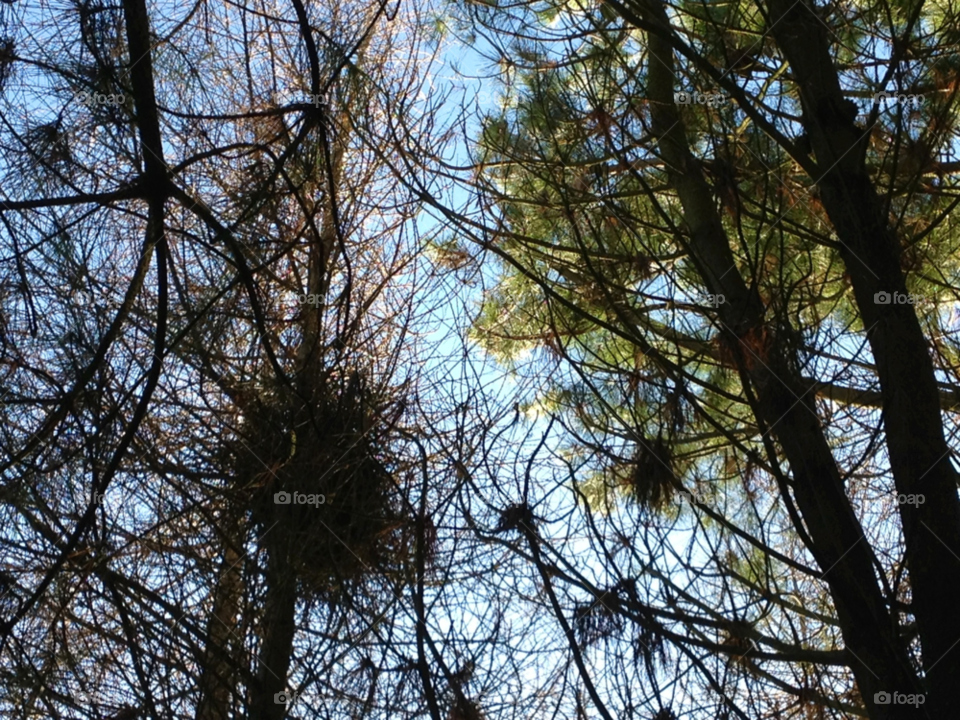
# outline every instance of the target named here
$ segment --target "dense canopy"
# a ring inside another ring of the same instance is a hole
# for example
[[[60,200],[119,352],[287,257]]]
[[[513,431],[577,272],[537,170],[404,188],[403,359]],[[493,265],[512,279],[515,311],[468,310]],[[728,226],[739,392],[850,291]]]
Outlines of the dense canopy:
[[[950,0],[845,1],[449,0],[427,4],[379,0],[195,3],[6,0],[0,6],[0,716],[81,720],[503,719],[953,718],[960,703],[960,463],[960,248],[959,215],[960,7]]]

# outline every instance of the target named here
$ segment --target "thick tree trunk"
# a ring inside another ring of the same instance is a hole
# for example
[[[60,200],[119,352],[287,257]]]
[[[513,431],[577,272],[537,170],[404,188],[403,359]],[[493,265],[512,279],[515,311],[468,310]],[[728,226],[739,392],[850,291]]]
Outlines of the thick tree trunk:
[[[644,19],[659,32],[649,32],[648,91],[655,134],[672,183],[678,193],[691,236],[689,251],[710,292],[723,295],[728,299],[718,310],[730,349],[741,358],[744,386],[754,388],[756,416],[779,441],[792,473],[792,487],[803,522],[794,516],[798,532],[805,537],[830,589],[846,646],[851,652],[850,665],[872,718],[923,717],[909,708],[873,704],[873,694],[883,690],[913,693],[923,692],[877,582],[871,550],[847,498],[832,452],[823,434],[809,385],[802,382],[790,348],[773,337],[769,346],[759,340],[767,336],[762,303],[736,270],[735,259],[701,169],[690,151],[680,117],[673,100],[674,61],[668,22],[662,4],[649,2]]]
[[[295,613],[297,598],[297,581],[282,553],[276,548],[271,548],[266,576],[267,586],[264,615],[259,634],[260,638],[256,677],[251,700],[252,716],[255,720],[283,720],[287,711],[287,705],[277,700],[277,694],[287,691],[287,678],[296,626]]]
[[[822,202],[842,244],[841,255],[847,269],[875,360],[881,388],[884,427],[892,472],[899,494],[924,494],[926,502],[920,505],[900,504],[912,594],[912,610],[918,622],[928,694],[927,704],[938,718],[952,715],[960,703],[960,618],[956,600],[960,595],[960,507],[957,496],[957,478],[943,433],[939,392],[926,340],[912,304],[877,304],[876,293],[907,293],[900,261],[901,245],[895,232],[890,228],[883,205],[864,166],[867,133],[855,124],[856,109],[842,98],[838,75],[830,54],[827,32],[812,3],[772,0],[769,23],[799,85],[805,125],[822,175],[818,180]]]
[[[240,526],[232,511],[228,511],[224,524],[224,552],[214,596],[214,607],[208,624],[205,655],[200,684],[200,697],[195,716],[197,720],[227,720],[237,689],[239,661],[237,650],[242,643],[236,625],[242,593],[242,563]]]

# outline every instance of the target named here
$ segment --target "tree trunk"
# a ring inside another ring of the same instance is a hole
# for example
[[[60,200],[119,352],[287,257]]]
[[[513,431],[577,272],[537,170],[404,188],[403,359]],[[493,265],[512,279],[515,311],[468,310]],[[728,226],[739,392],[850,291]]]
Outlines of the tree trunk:
[[[927,705],[936,717],[949,717],[960,704],[960,645],[960,614],[956,610],[956,599],[960,594],[960,507],[957,496],[957,473],[953,470],[943,432],[939,392],[927,342],[912,304],[877,304],[876,293],[907,293],[900,261],[901,245],[895,231],[889,227],[884,207],[867,172],[863,150],[869,134],[855,124],[856,108],[844,102],[824,25],[816,16],[813,4],[772,1],[769,23],[799,85],[804,124],[823,175],[818,179],[823,205],[841,241],[841,252],[875,359],[881,388],[884,428],[892,473],[899,494],[924,494],[925,504],[899,504],[912,592],[912,608],[919,628],[928,693]]]
[[[653,128],[672,183],[678,193],[691,236],[688,249],[710,293],[725,295],[727,301],[718,310],[726,343],[740,360],[744,387],[753,389],[752,405],[759,421],[779,440],[792,472],[792,487],[802,520],[791,511],[797,530],[820,566],[833,598],[845,643],[851,652],[850,665],[872,718],[918,717],[911,707],[874,705],[872,695],[882,690],[922,694],[923,688],[900,641],[875,576],[872,553],[847,498],[833,455],[820,425],[813,397],[795,369],[799,366],[788,345],[771,336],[768,346],[763,307],[758,295],[749,289],[737,269],[729,242],[702,171],[691,152],[673,99],[674,61],[669,24],[662,4],[649,2],[644,18],[657,32],[648,32],[649,49],[648,86]],[[792,510],[786,482],[782,487],[784,503]]]
[[[195,716],[197,720],[228,720],[232,701],[236,695],[239,661],[236,623],[242,594],[242,579],[241,528],[234,511],[228,510],[224,523],[224,553],[219,576],[214,595],[214,607],[208,624],[205,656],[200,683],[200,698]]]
[[[297,586],[296,579],[279,548],[271,547],[266,576],[267,584],[264,615],[260,630],[259,655],[257,659],[257,669],[251,701],[252,717],[256,720],[283,720],[287,711],[287,705],[275,696],[287,690],[287,677],[295,632],[295,613],[297,598]]]

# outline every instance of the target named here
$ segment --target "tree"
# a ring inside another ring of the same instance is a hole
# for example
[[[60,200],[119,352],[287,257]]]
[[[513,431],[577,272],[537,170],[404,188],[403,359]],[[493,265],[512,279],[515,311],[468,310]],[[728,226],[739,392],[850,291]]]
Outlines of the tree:
[[[421,417],[408,392],[418,384],[419,311],[413,300],[433,282],[415,223],[417,200],[392,180],[383,163],[393,113],[431,115],[430,104],[411,107],[429,60],[414,12],[369,2],[334,6],[293,1],[289,15],[263,3],[174,10],[131,0],[119,6],[79,0],[58,26],[50,8],[4,8],[2,205],[3,281],[3,572],[2,660],[4,713],[14,717],[277,718],[331,707],[342,716],[416,714],[422,705],[420,666],[403,649],[418,636],[408,596],[427,565],[419,456],[408,440]]]
[[[941,4],[681,3],[612,0],[604,3],[522,3],[498,7],[464,5],[464,29],[484,38],[502,84],[504,111],[481,117],[480,149],[465,179],[477,212],[455,211],[438,198],[434,204],[499,272],[475,325],[476,338],[530,383],[525,405],[560,422],[563,453],[520,444],[517,456],[553,469],[532,483],[478,466],[475,490],[485,502],[511,497],[498,526],[519,535],[504,544],[538,584],[531,601],[550,610],[585,699],[601,716],[806,717],[947,717],[955,705],[960,617],[950,605],[960,589],[957,478],[951,459],[955,424],[955,169],[956,113],[955,10]],[[885,90],[901,95],[898,105],[875,97]]]

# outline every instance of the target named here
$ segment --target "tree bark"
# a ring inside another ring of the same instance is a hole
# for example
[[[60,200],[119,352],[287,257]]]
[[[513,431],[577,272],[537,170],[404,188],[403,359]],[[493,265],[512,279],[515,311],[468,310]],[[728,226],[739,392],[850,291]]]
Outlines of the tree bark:
[[[839,472],[817,416],[812,394],[799,376],[793,351],[771,334],[769,345],[758,349],[749,339],[767,338],[763,306],[757,294],[749,289],[738,271],[726,234],[702,171],[689,149],[683,124],[673,99],[674,65],[671,30],[662,4],[649,2],[643,6],[644,21],[657,31],[648,33],[649,53],[648,88],[653,128],[673,186],[677,191],[690,232],[689,251],[710,293],[723,294],[728,300],[717,309],[727,344],[739,358],[744,386],[754,389],[756,417],[777,437],[792,472],[792,487],[802,520],[793,513],[796,526],[822,571],[833,598],[844,641],[853,656],[851,668],[872,719],[919,717],[910,707],[872,704],[873,694],[883,690],[922,694],[923,688],[897,635],[895,619],[889,614],[874,571],[874,559],[859,522],[845,494]],[[792,502],[784,486],[783,502]]]
[[[267,585],[264,616],[260,629],[259,654],[257,660],[257,671],[251,700],[252,716],[256,720],[283,720],[287,711],[287,705],[277,701],[276,694],[287,691],[287,677],[295,632],[295,613],[297,598],[297,580],[279,548],[271,547],[269,551],[268,567],[266,575]]]
[[[199,720],[227,720],[230,716],[231,703],[237,692],[237,678],[240,659],[236,651],[237,643],[234,639],[242,592],[242,578],[241,531],[233,510],[228,510],[224,523],[224,550],[221,568],[214,595],[214,606],[208,623],[206,646],[200,682],[200,696],[195,717]]]
[[[926,338],[911,304],[877,304],[876,293],[907,293],[900,261],[901,245],[865,168],[865,147],[868,133],[854,124],[855,110],[843,101],[838,74],[831,57],[827,32],[812,3],[771,0],[768,23],[790,66],[800,90],[804,124],[822,175],[817,179],[823,205],[843,246],[840,253],[848,272],[876,364],[881,389],[884,427],[892,474],[899,494],[924,494],[926,502],[919,505],[900,504],[912,594],[912,608],[919,626],[928,693],[927,704],[937,717],[949,717],[960,704],[960,618],[955,601],[960,595],[960,507],[957,496],[957,478],[943,433],[939,391]]]

